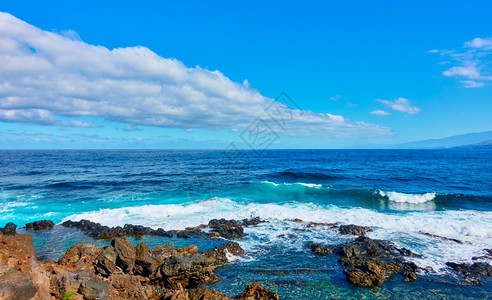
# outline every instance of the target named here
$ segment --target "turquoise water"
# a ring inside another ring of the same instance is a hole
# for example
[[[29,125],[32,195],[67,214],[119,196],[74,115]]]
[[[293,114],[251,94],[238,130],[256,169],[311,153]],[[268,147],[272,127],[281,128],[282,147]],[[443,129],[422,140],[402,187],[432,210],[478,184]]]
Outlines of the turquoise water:
[[[128,223],[168,229],[179,229],[208,222],[212,218],[239,219],[258,216],[270,222],[246,229],[247,236],[238,241],[247,252],[247,256],[217,270],[222,279],[214,288],[233,295],[242,290],[245,284],[258,280],[287,299],[376,298],[485,298],[492,290],[490,279],[484,279],[484,287],[461,286],[454,275],[445,265],[446,261],[471,262],[471,257],[483,255],[483,248],[492,248],[492,151],[482,150],[271,150],[259,155],[252,151],[240,151],[231,155],[222,151],[0,151],[0,227],[11,221],[20,226],[33,220],[50,219],[57,223],[67,220],[87,219],[111,226]],[[305,221],[350,223],[371,226],[374,230],[368,237],[388,239],[423,256],[413,259],[420,267],[431,266],[434,272],[422,274],[416,283],[405,283],[397,276],[387,282],[378,290],[351,287],[347,283],[335,256],[315,257],[304,247],[307,242],[340,243],[354,238],[339,235],[336,230],[322,227],[311,227],[288,220],[298,218]],[[57,226],[54,231],[33,234],[38,255],[51,259],[58,259],[67,247],[79,241],[89,241],[104,245],[105,241],[94,241],[78,231]],[[153,245],[174,242],[178,246],[196,244],[204,251],[223,241],[170,239],[161,237],[144,237],[143,241]],[[460,244],[422,234],[422,231],[465,242]]]

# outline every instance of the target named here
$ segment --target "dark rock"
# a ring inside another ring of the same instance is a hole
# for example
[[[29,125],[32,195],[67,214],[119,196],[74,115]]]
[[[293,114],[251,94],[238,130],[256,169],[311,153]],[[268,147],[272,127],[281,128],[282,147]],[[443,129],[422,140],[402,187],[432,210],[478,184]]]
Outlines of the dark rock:
[[[136,253],[135,249],[123,236],[122,238],[116,238],[112,240],[111,244],[114,248],[117,255],[116,260],[116,265],[121,268],[124,273],[128,273],[132,271],[135,263],[135,259]]]
[[[101,280],[96,277],[92,277],[92,278],[86,281],[82,282],[79,288],[78,293],[82,294],[83,295],[84,299],[109,299],[109,284]]]
[[[472,264],[460,263],[447,262],[446,265],[458,273],[470,276],[492,276],[492,266],[485,262],[476,262]]]
[[[417,278],[416,274],[418,267],[413,263],[404,261],[403,256],[415,256],[417,255],[405,248],[400,249],[396,247],[389,241],[373,240],[364,236],[361,236],[353,241],[338,245],[332,246],[324,246],[320,244],[308,244],[307,246],[314,253],[318,255],[326,255],[334,253],[342,257],[339,262],[344,268],[344,274],[349,282],[355,285],[370,287],[368,286],[380,287],[386,279],[398,273],[404,276],[404,280],[412,282]]]
[[[139,243],[135,248],[136,252],[135,259],[135,263],[133,273],[137,275],[148,277],[152,280],[156,279],[155,274],[157,270],[162,263],[163,259],[153,251],[147,247],[146,243]]]
[[[11,222],[9,222],[3,227],[5,228],[0,228],[0,232],[1,232],[5,235],[12,235],[16,234],[16,231],[17,225]]]
[[[492,249],[483,249],[484,252],[486,252],[486,254],[482,256],[476,257],[472,257],[472,260],[490,259],[492,259]]]
[[[228,257],[227,259],[228,254],[230,255],[239,256],[244,255],[244,251],[239,245],[237,242],[228,242],[223,245],[219,247],[217,247],[208,252],[207,254],[212,257],[215,258],[218,263],[224,263],[228,262]]]
[[[420,233],[431,237],[438,238],[443,240],[447,240],[452,241],[459,244],[463,244],[463,242],[457,239],[451,238],[449,238],[433,234],[425,232],[420,232]]]
[[[217,233],[222,237],[230,239],[239,238],[240,238],[244,236],[244,229],[241,227],[232,227],[218,226],[220,227],[215,227],[212,231]]]
[[[48,230],[52,229],[54,227],[54,223],[50,220],[39,220],[41,221],[36,221],[31,223],[27,223],[25,226],[26,229],[35,230],[35,231]]]
[[[353,235],[362,236],[366,234],[367,232],[371,232],[373,231],[372,229],[368,227],[350,224],[348,225],[341,225],[339,228],[339,230],[340,234],[345,235]]]
[[[96,259],[96,263],[94,267],[96,272],[97,273],[105,277],[109,277],[116,269],[116,261],[118,256],[113,246],[109,246],[104,248],[103,249],[100,253]]]
[[[278,294],[263,287],[256,283],[254,283],[247,286],[244,291],[237,296],[236,299],[245,300],[278,300],[279,298]]]
[[[197,287],[202,284],[210,284],[218,281],[218,277],[213,273],[216,263],[216,259],[201,253],[188,255],[184,254],[173,255],[164,259],[163,263],[160,267],[160,273],[162,277],[159,282],[165,287],[173,289],[177,288],[178,283],[187,288],[192,288]]]

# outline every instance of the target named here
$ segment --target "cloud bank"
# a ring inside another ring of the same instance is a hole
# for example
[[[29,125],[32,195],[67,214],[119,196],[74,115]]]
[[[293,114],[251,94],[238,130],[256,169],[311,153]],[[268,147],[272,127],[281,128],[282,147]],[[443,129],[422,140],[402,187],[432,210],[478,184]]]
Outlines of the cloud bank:
[[[95,127],[93,123],[82,122],[76,118],[88,116],[100,117],[127,125],[124,130],[138,130],[139,126],[153,126],[188,129],[195,128],[242,130],[259,115],[272,100],[262,95],[256,90],[251,88],[247,79],[242,83],[233,82],[219,71],[212,71],[199,67],[189,68],[177,59],[161,57],[149,49],[141,46],[111,49],[83,42],[73,30],[59,33],[45,31],[29,24],[7,13],[0,13],[0,121],[19,122],[32,124],[81,127]],[[377,136],[391,134],[391,129],[373,124],[351,121],[340,116],[304,111],[289,127],[289,134],[335,135],[346,136]]]

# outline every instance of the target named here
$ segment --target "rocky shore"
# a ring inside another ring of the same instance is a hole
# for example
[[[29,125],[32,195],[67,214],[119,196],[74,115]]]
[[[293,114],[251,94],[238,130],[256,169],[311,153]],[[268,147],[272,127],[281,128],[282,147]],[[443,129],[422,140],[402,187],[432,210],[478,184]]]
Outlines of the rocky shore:
[[[228,263],[230,257],[245,255],[244,251],[235,240],[244,237],[244,227],[257,225],[266,221],[255,218],[240,220],[214,219],[205,224],[180,230],[166,230],[128,224],[122,227],[110,227],[86,220],[63,222],[61,226],[77,228],[93,238],[111,240],[110,245],[101,248],[87,243],[75,244],[68,249],[62,258],[57,261],[38,261],[30,234],[16,234],[17,225],[10,223],[0,230],[0,299],[171,299],[175,300],[196,299],[279,299],[279,295],[255,283],[246,286],[243,292],[231,298],[205,286],[221,280],[214,272],[217,267]],[[398,248],[390,241],[372,239],[365,236],[372,228],[350,224],[304,223],[301,219],[289,220],[305,224],[307,228],[323,226],[337,230],[340,235],[354,236],[354,240],[336,245],[326,245],[318,243],[310,243],[305,246],[316,256],[336,255],[348,282],[356,286],[378,288],[387,280],[397,275],[407,282],[416,281],[420,272],[429,272],[429,268],[418,266],[408,259],[420,256],[405,248]],[[213,239],[220,238],[225,240],[223,244],[208,251],[200,251],[194,244],[178,249],[171,243],[150,248],[144,242],[133,246],[125,236],[139,237],[149,235],[181,238],[202,237]],[[459,277],[461,284],[482,285],[481,277],[492,276],[492,267],[483,260],[491,258],[492,250],[486,250],[485,256],[473,257],[474,264],[448,262],[447,267]],[[53,221],[42,220],[26,224],[26,230],[40,231],[53,229]]]

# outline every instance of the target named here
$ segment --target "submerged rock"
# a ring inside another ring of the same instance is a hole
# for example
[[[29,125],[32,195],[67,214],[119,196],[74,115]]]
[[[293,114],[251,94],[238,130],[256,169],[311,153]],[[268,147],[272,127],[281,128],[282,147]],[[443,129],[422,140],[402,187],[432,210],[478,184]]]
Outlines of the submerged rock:
[[[492,266],[485,262],[476,262],[472,264],[448,262],[445,264],[459,274],[464,275],[463,279],[463,283],[470,285],[478,285],[482,286],[483,284],[479,277],[484,277],[482,276],[488,277],[492,276]]]
[[[54,227],[54,223],[50,220],[39,220],[41,221],[36,221],[31,223],[27,223],[25,226],[26,229],[35,230],[33,231],[49,230],[53,228]]]
[[[373,240],[365,236],[361,236],[353,241],[337,245],[324,246],[320,244],[308,244],[307,246],[314,254],[321,255],[337,254],[341,257],[339,262],[344,268],[343,272],[349,282],[355,285],[369,287],[380,287],[385,280],[396,274],[400,274],[404,276],[404,281],[414,281],[417,277],[418,266],[411,262],[407,262],[403,260],[403,256],[418,256],[406,248],[400,249],[396,247],[389,241]]]
[[[339,228],[339,230],[340,234],[345,235],[353,235],[362,236],[366,234],[367,232],[371,232],[374,231],[370,228],[365,226],[362,226],[350,224],[348,225],[341,225]]]

